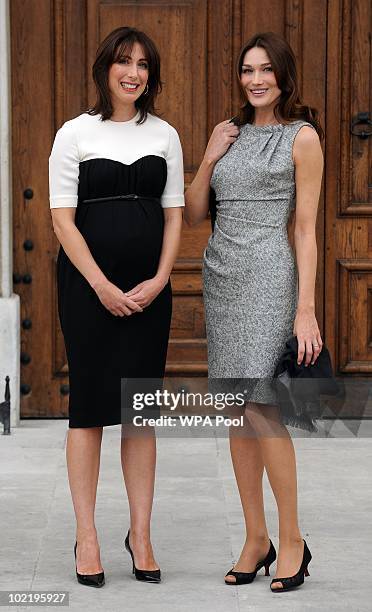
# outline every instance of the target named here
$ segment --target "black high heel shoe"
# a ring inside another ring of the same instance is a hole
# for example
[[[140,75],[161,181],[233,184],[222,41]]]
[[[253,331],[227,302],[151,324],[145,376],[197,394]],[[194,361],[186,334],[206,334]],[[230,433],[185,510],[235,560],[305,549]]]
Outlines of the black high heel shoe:
[[[272,592],[281,592],[291,590],[299,586],[304,583],[304,576],[309,576],[308,568],[308,564],[312,558],[311,553],[307,545],[304,539],[304,550],[302,562],[299,570],[294,576],[282,578],[276,578],[271,581],[270,587]],[[282,582],[282,587],[272,589],[272,584],[276,582]]]
[[[270,539],[270,546],[269,551],[265,558],[257,563],[254,572],[242,572],[234,571],[233,569],[228,572],[225,577],[231,575],[235,577],[235,582],[225,580],[225,584],[232,585],[237,585],[248,584],[252,582],[255,578],[258,571],[263,567],[265,567],[265,576],[270,576],[269,567],[276,559],[276,551]]]
[[[77,542],[75,542],[74,550],[75,560],[75,564],[76,574],[78,582],[87,586],[97,587],[97,588],[101,587],[105,584],[105,580],[104,571],[96,574],[81,574],[77,572],[76,561],[76,554]]]
[[[161,573],[160,569],[156,570],[143,570],[136,568],[134,561],[133,553],[129,543],[129,534],[130,530],[129,529],[125,541],[125,546],[126,550],[130,553],[132,560],[133,567],[132,572],[137,580],[142,581],[153,583],[159,583],[161,580]]]

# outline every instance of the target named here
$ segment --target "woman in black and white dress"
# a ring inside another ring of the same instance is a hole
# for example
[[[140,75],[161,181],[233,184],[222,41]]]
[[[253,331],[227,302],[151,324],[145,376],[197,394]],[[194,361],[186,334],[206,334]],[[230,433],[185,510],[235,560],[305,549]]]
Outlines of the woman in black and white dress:
[[[70,485],[77,523],[75,549],[79,582],[92,586],[102,586],[104,579],[94,518],[103,426],[123,423],[121,403],[121,379],[126,378],[162,378],[164,374],[172,308],[172,297],[169,277],[178,251],[184,202],[183,163],[180,141],[175,129],[155,114],[154,101],[161,88],[159,55],[153,42],[143,33],[132,28],[121,27],[113,31],[100,45],[93,68],[93,76],[97,91],[97,102],[93,108],[67,122],[58,130],[49,160],[50,204],[54,230],[61,245],[57,262],[58,306],[69,369],[69,426],[66,452]],[[160,570],[154,558],[150,540],[150,520],[154,487],[156,444],[153,430],[149,428],[148,435],[132,436],[122,424],[121,460],[130,508],[131,528],[125,543],[136,565],[136,578],[144,580],[160,581]]]

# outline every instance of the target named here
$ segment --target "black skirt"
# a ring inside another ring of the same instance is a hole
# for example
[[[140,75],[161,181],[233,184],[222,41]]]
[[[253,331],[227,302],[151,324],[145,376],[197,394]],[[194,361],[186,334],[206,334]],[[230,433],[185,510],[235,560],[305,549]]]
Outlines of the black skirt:
[[[85,278],[72,263],[61,246],[57,258],[58,313],[65,344],[69,373],[69,428],[115,425],[122,422],[121,379],[144,378],[162,379],[164,375],[172,310],[172,294],[170,280],[150,305],[144,308],[143,312],[121,317],[113,315],[101,302]],[[166,181],[166,161],[158,156],[148,155],[129,165],[109,159],[94,159],[80,163],[78,201],[75,223],[85,240],[95,261],[108,279],[124,291],[128,291],[141,282],[156,275],[163,241],[164,217],[160,200]],[[143,196],[136,199],[109,199],[128,194]],[[98,198],[104,201],[84,203],[84,201]]]

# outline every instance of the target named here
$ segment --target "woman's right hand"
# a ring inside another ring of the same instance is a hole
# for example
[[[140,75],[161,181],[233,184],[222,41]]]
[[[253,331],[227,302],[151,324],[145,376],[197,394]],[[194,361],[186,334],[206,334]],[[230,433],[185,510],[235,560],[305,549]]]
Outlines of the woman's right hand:
[[[230,146],[237,138],[239,134],[239,128],[229,120],[225,120],[215,126],[208,143],[205,153],[204,158],[209,161],[216,162],[225,154]]]
[[[98,283],[94,286],[94,290],[103,305],[115,316],[128,316],[136,312],[143,312],[143,308],[130,298],[126,296],[122,290],[110,281],[106,280],[105,281]]]

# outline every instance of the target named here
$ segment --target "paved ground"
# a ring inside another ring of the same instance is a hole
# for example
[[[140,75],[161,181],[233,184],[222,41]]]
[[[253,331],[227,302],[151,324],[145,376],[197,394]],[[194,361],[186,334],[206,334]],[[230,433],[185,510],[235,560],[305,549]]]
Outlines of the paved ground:
[[[162,584],[141,584],[132,577],[130,559],[122,544],[128,525],[128,509],[120,465],[120,426],[107,427],[104,431],[96,520],[101,546],[101,556],[107,582],[102,589],[87,588],[76,582],[73,551],[75,528],[65,461],[66,420],[23,420],[10,436],[0,436],[0,489],[1,555],[0,590],[68,590],[71,610],[122,612],[243,612],[254,611],[313,612],[370,611],[372,598],[371,563],[372,538],[371,513],[372,421],[365,421],[355,437],[359,424],[334,424],[329,436],[294,438],[298,461],[300,526],[312,552],[313,559],[309,566],[310,576],[299,590],[275,595],[269,589],[270,578],[261,571],[252,585],[232,587],[224,585],[223,577],[239,554],[244,536],[242,516],[229,455],[228,439],[214,436],[199,438],[159,437],[156,491],[152,525],[153,543],[163,576]],[[278,531],[275,501],[265,476],[265,498],[268,526],[274,545],[278,547]],[[19,610],[32,609],[23,607],[6,607]]]

